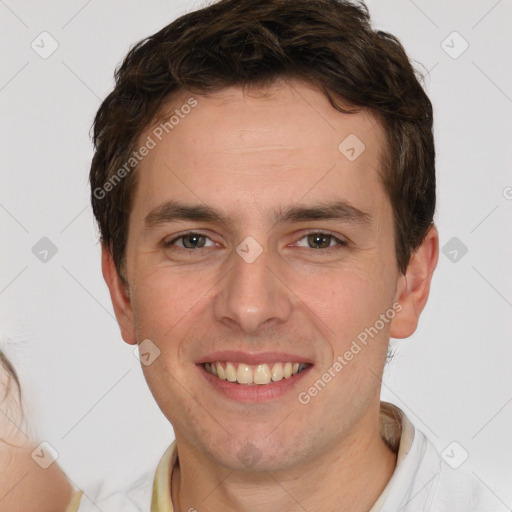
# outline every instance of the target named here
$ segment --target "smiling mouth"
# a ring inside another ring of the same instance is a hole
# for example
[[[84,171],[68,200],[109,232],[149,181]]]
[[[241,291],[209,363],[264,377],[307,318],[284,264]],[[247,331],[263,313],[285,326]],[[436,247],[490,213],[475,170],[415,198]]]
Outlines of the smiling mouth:
[[[264,385],[290,378],[296,375],[312,365],[308,363],[279,362],[268,364],[264,363],[255,365],[225,361],[215,361],[217,362],[205,363],[202,365],[206,371],[220,379],[234,383],[249,385]]]

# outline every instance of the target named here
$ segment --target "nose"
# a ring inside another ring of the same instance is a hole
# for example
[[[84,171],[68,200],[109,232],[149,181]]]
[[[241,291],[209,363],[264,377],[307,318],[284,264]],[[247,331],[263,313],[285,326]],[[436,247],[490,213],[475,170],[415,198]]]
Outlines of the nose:
[[[273,258],[265,248],[252,262],[250,258],[243,258],[239,253],[234,251],[231,257],[231,269],[221,283],[221,288],[214,300],[214,315],[217,320],[226,324],[236,325],[247,334],[254,334],[273,323],[279,323],[287,321],[291,314],[293,306],[292,301],[293,294],[286,286],[286,277],[279,271],[277,263],[272,264]]]

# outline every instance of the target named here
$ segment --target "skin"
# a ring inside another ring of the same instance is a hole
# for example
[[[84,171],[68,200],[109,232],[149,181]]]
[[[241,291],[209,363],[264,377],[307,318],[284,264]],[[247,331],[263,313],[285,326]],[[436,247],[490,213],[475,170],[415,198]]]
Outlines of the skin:
[[[246,91],[234,86],[206,96],[194,95],[199,104],[138,165],[138,186],[130,216],[126,258],[127,287],[122,286],[109,251],[103,246],[102,267],[124,341],[132,345],[149,338],[161,351],[152,364],[143,367],[146,380],[160,408],[174,427],[180,463],[172,476],[172,497],[175,510],[225,511],[292,510],[353,512],[369,510],[388,482],[396,466],[396,457],[379,435],[380,387],[389,338],[406,338],[414,332],[428,296],[431,279],[438,257],[438,233],[433,226],[403,276],[398,270],[394,246],[393,212],[378,175],[384,146],[384,132],[371,113],[340,114],[320,91],[305,83],[280,81],[262,91]],[[194,361],[216,349],[252,352],[280,351],[300,355],[314,363],[297,388],[277,399],[257,404],[241,403],[219,394],[202,376]],[[341,220],[313,220],[275,225],[269,212],[295,204],[303,205],[340,199],[370,215],[368,224]],[[144,218],[153,208],[172,198],[219,208],[233,221],[227,225],[194,221],[175,221],[144,231]],[[311,387],[367,326],[371,326],[398,301],[403,309],[306,405],[299,404],[296,394]],[[337,148],[349,134],[356,134],[367,149],[351,163]],[[250,265],[237,254],[236,247],[249,235],[264,249],[261,255]],[[197,230],[208,238],[199,240],[203,249],[183,249],[183,238],[166,248],[161,244],[191,230]],[[350,242],[345,247],[328,238],[321,249],[307,241],[309,232],[327,233]],[[260,459],[250,467],[236,456],[247,443],[254,445]],[[170,112],[186,102],[191,95],[182,91],[166,106]],[[152,126],[140,137],[143,142],[151,132]]]
[[[70,483],[56,462],[44,469],[37,464],[31,456],[38,443],[35,443],[22,432],[16,425],[21,424],[21,409],[17,400],[15,388],[11,387],[11,391],[0,401],[0,476],[0,512],[11,512],[15,510],[35,510],[43,512],[64,512],[71,499],[73,491]],[[9,382],[9,377],[4,368],[0,365],[0,389],[6,389]]]

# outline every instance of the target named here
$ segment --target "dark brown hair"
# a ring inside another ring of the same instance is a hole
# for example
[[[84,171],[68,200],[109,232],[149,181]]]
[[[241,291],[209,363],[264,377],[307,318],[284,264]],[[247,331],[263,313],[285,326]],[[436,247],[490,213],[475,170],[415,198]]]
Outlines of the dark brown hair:
[[[21,399],[21,389],[19,380],[16,372],[12,364],[4,353],[0,349],[0,370],[6,373],[7,379],[6,386],[5,386],[3,399],[7,398],[7,396],[11,393],[13,381],[16,389],[17,398]]]
[[[0,442],[7,444],[11,446],[16,446],[2,436],[6,435],[9,439],[13,426],[19,429],[19,425],[7,414],[3,410],[10,412],[10,407],[16,411],[16,417],[19,421],[23,416],[23,410],[20,383],[16,372],[12,364],[1,349],[0,352],[0,403],[2,406],[0,412],[5,417],[0,417]]]
[[[101,240],[111,251],[119,274],[125,283],[124,268],[129,215],[136,184],[136,172],[121,172],[124,179],[113,182],[136,148],[141,133],[153,123],[164,100],[175,91],[188,91],[194,94],[213,92],[229,86],[269,86],[278,78],[303,80],[319,88],[328,98],[333,107],[342,112],[355,112],[364,107],[374,114],[385,130],[387,142],[381,178],[394,212],[396,257],[399,270],[404,274],[412,254],[420,246],[433,222],[435,207],[435,154],[432,128],[433,120],[432,107],[400,42],[390,34],[372,29],[366,5],[340,0],[221,0],[216,3],[182,16],[153,35],[135,45],[115,72],[115,87],[99,108],[93,125],[95,150],[90,173],[92,208],[100,228]]]

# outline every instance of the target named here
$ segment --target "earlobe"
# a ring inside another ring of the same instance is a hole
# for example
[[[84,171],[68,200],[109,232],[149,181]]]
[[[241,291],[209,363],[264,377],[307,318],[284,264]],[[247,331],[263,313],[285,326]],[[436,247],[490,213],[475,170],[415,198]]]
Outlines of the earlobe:
[[[122,281],[118,273],[111,253],[106,246],[102,243],[102,273],[109,290],[114,312],[124,341],[129,344],[133,345],[137,344],[134,326],[134,318],[132,306],[128,290]]]
[[[406,338],[412,335],[416,330],[420,316],[427,302],[430,290],[430,286],[434,271],[437,265],[439,254],[439,237],[436,227],[432,225],[420,247],[413,255],[407,269],[406,274],[401,276],[398,283],[396,301],[400,303],[402,307],[401,311],[396,315],[391,324],[390,337],[395,338]]]

